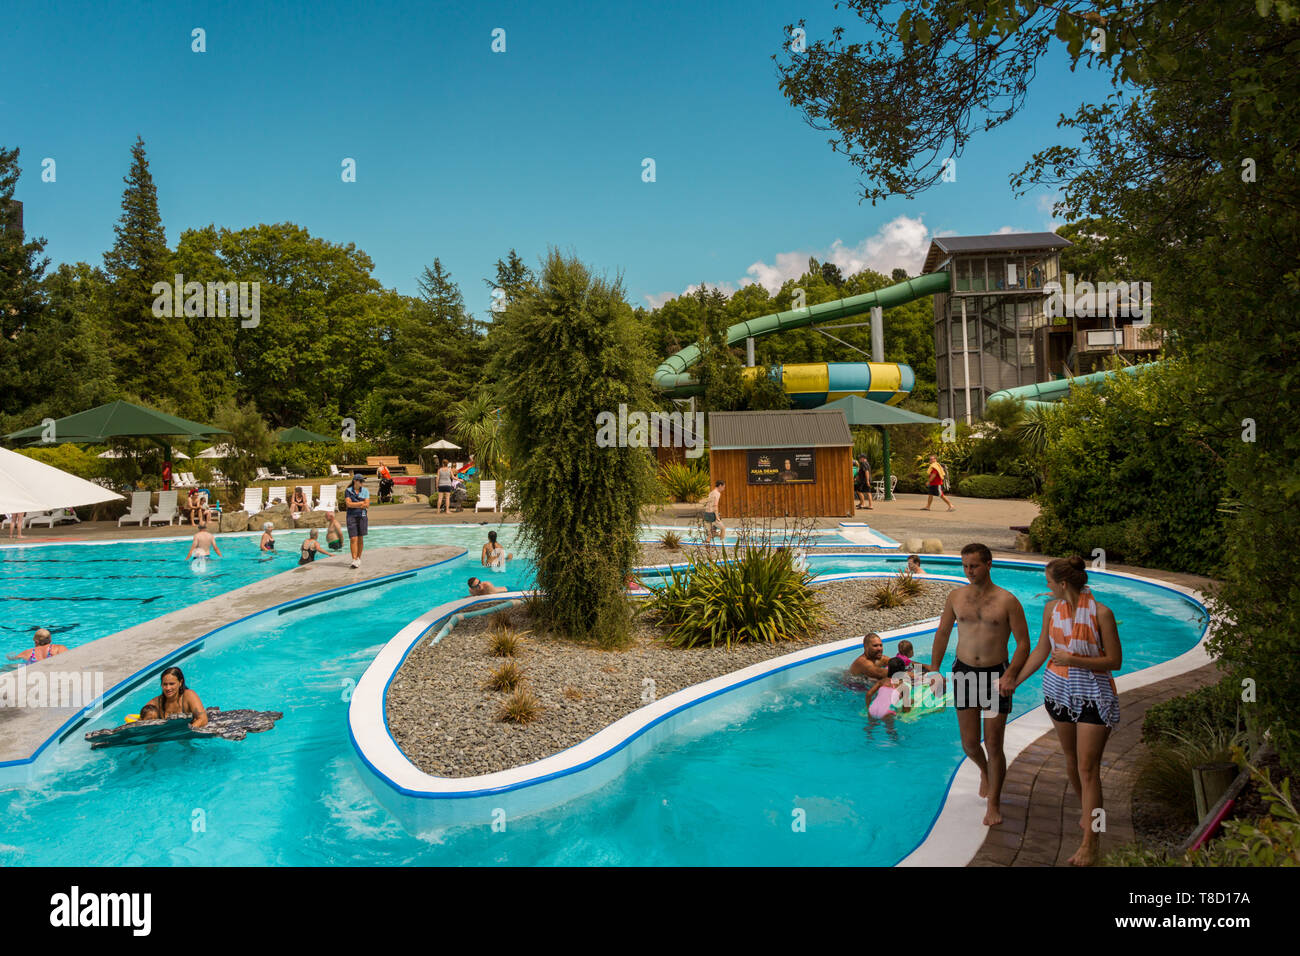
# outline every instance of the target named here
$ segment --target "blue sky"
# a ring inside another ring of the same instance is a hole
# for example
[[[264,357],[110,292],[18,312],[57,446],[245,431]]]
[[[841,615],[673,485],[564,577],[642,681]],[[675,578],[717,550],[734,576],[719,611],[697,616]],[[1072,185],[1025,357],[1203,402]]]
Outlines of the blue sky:
[[[1056,116],[1109,89],[1101,73],[1069,72],[1063,49],[1042,67],[1025,108],[1016,121],[976,139],[958,164],[958,179],[912,199],[859,205],[855,172],[782,97],[771,56],[786,38],[782,27],[805,17],[811,39],[827,36],[837,22],[851,23],[850,39],[865,29],[827,0],[787,2],[544,4],[321,3],[11,4],[0,48],[0,145],[21,147],[24,173],[18,188],[29,233],[46,236],[51,260],[100,262],[111,241],[135,134],[144,136],[170,244],[187,228],[291,221],[332,242],[352,242],[369,254],[382,284],[412,294],[419,271],[437,255],[459,283],[472,311],[487,311],[490,293],[482,281],[512,246],[532,265],[551,244],[575,253],[602,272],[621,273],[633,304],[652,304],[702,281],[732,289],[749,280],[772,286],[801,272],[809,254],[854,267],[918,269],[930,236],[1051,228],[1050,199],[1040,195],[1014,200],[1007,179],[1036,148],[1062,140]],[[190,50],[195,26],[206,30],[207,53]],[[356,159],[356,183],[341,181],[343,158]],[[57,181],[41,182],[41,162],[55,159]],[[656,182],[642,182],[642,159],[655,159]],[[505,53],[490,50],[495,28],[505,29]]]

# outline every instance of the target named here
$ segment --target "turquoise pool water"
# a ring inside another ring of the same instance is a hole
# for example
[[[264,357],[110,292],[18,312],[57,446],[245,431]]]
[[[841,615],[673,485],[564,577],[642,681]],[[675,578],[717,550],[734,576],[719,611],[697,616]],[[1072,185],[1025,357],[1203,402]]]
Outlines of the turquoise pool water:
[[[41,626],[51,629],[55,641],[71,648],[218,595],[296,566],[299,546],[308,534],[303,531],[275,532],[277,550],[269,556],[259,552],[260,535],[222,536],[217,540],[224,557],[211,559],[206,573],[194,574],[184,559],[190,548],[190,536],[98,545],[47,545],[0,549],[0,668],[4,655],[32,647],[32,632]],[[476,556],[489,530],[498,530],[501,543],[510,548],[515,525],[483,527],[377,527],[367,537],[367,548],[411,544],[451,544],[474,549]],[[348,555],[346,537],[339,561]]]
[[[348,692],[380,647],[411,619],[462,590],[469,559],[462,558],[387,586],[290,611],[260,616],[241,633],[215,641],[182,663],[188,680],[210,705],[284,710],[276,729],[238,742],[177,743],[91,753],[81,734],[117,723],[154,693],[152,681],[114,705],[58,748],[50,767],[27,789],[0,793],[0,865],[470,864],[893,864],[923,839],[961,755],[953,716],[941,713],[890,730],[865,718],[862,697],[839,680],[852,651],[815,666],[798,683],[743,705],[720,703],[601,790],[542,814],[513,820],[509,795],[501,799],[509,821],[503,833],[489,825],[447,829],[426,840],[413,837],[378,803],[347,737]],[[1095,589],[1122,622],[1127,672],[1178,655],[1198,641],[1204,613],[1173,592],[1119,579],[1099,579]],[[1020,596],[1031,622],[1041,617],[1042,571],[999,567],[994,579]],[[882,557],[812,556],[813,569],[827,572],[898,566]],[[1037,677],[1016,695],[1016,715],[1041,704]],[[523,566],[505,574],[503,584],[522,584]],[[791,828],[796,809],[806,815],[805,833]],[[933,570],[958,571],[956,563],[926,562]],[[924,657],[930,637],[912,638]]]

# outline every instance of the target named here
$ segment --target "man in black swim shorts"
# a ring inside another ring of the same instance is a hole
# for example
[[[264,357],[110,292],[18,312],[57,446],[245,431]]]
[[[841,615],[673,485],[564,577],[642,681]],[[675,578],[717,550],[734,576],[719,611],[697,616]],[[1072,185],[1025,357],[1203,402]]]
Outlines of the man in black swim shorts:
[[[990,580],[992,553],[983,544],[968,544],[961,552],[963,568],[970,583],[949,593],[933,641],[931,667],[937,671],[943,661],[954,623],[958,626],[958,645],[953,666],[954,700],[963,750],[980,771],[980,796],[988,799],[983,823],[989,827],[1001,823],[1000,798],[1007,767],[1003,745],[1006,721],[1012,707],[1011,691],[1029,655],[1029,632],[1023,609],[1016,597]],[[1016,652],[1008,662],[1009,643],[1013,634],[1016,640]],[[993,694],[998,694],[996,712],[993,706]]]

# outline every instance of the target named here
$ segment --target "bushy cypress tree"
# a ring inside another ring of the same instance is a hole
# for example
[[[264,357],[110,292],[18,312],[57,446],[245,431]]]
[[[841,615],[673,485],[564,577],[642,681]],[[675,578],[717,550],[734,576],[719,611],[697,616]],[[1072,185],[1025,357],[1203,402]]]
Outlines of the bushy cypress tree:
[[[597,446],[597,416],[604,411],[617,415],[621,402],[631,410],[651,410],[650,358],[620,282],[597,278],[579,261],[550,252],[538,282],[508,307],[497,323],[501,346],[492,370],[500,389],[511,490],[521,512],[520,537],[533,551],[538,587],[543,593],[541,624],[563,635],[613,645],[628,638],[629,610],[623,591],[636,556],[641,504],[648,499],[654,472],[647,448]]]

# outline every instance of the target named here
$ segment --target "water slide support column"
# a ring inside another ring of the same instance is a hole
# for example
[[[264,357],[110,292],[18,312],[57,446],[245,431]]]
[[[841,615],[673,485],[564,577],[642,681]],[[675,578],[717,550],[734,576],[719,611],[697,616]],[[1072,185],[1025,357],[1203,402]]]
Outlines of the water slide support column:
[[[753,335],[746,338],[746,366],[751,368],[755,366],[754,339]]]
[[[884,363],[883,332],[883,307],[872,307],[870,314],[870,325],[872,356],[872,362]],[[881,427],[884,492],[884,500],[893,501],[891,474],[891,455],[890,434],[887,427]]]
[[[969,340],[967,322],[966,299],[962,296],[961,303],[963,350],[963,369],[966,417],[966,424],[971,425],[971,408],[969,374]]]

